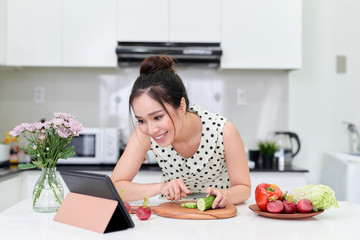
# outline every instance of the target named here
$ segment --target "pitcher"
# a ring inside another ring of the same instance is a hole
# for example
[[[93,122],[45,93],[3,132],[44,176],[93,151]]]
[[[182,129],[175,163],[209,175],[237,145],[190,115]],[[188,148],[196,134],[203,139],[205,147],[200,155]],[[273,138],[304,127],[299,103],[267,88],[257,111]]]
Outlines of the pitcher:
[[[289,167],[292,165],[292,161],[295,156],[299,153],[300,149],[300,140],[297,134],[292,132],[288,132],[286,131],[282,132],[278,131],[280,132],[275,132],[275,137],[274,135],[275,140],[279,147],[279,149],[275,154],[276,159],[277,157],[279,170],[284,170],[285,167]]]

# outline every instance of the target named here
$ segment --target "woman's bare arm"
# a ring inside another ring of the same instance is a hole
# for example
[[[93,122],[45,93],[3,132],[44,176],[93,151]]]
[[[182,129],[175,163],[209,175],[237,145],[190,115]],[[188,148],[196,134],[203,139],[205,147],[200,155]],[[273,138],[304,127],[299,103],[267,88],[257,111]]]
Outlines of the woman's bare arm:
[[[158,183],[150,183],[146,184],[134,183],[132,181],[138,172],[144,159],[147,152],[150,148],[151,143],[149,137],[141,133],[137,126],[131,136],[124,152],[115,167],[112,174],[111,178],[118,192],[123,191],[122,197],[124,201],[133,201],[142,200],[147,194],[150,197],[160,194],[163,183],[160,183],[160,178]]]

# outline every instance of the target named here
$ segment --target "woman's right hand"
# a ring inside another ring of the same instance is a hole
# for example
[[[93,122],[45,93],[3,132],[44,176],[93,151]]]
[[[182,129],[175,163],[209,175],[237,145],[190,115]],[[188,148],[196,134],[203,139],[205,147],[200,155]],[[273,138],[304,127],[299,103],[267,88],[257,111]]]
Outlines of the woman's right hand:
[[[168,200],[178,200],[181,198],[179,197],[185,198],[188,196],[186,195],[191,193],[189,189],[187,188],[182,179],[172,179],[170,182],[164,183],[163,188],[162,186],[161,193],[165,196],[166,196]]]

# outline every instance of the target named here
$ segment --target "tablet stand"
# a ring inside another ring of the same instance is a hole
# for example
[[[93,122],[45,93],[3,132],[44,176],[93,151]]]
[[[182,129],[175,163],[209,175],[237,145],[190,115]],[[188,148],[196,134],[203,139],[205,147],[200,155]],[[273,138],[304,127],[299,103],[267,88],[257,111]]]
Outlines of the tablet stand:
[[[109,199],[102,198],[81,194],[69,192],[66,197],[62,203],[54,218],[54,222],[55,221],[86,229],[100,233],[104,233],[127,229],[120,224],[122,217],[119,204],[117,201]]]

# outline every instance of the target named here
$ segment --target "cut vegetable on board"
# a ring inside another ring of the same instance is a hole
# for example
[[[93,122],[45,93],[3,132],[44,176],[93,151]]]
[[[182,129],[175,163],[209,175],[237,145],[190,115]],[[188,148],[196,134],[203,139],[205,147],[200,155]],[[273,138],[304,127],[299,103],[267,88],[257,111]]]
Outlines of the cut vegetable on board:
[[[212,208],[212,205],[216,197],[214,196],[210,196],[206,197],[200,198],[196,201],[198,202],[191,202],[183,203],[182,202],[181,207],[190,208],[197,208],[201,211],[205,211]]]
[[[212,208],[212,205],[216,197],[214,196],[211,196],[207,197],[201,198],[197,200],[197,207],[200,211],[204,211]]]
[[[197,203],[195,202],[189,202],[181,204],[182,207],[189,208],[197,208]]]
[[[215,219],[220,219],[231,218],[237,215],[237,208],[234,204],[228,203],[225,207],[221,208],[212,209],[212,208],[205,211],[201,211],[197,208],[186,208],[181,206],[181,204],[189,202],[195,202],[193,201],[168,201],[156,206],[154,206],[153,209],[154,214],[163,217],[173,218],[180,219],[204,220]]]

